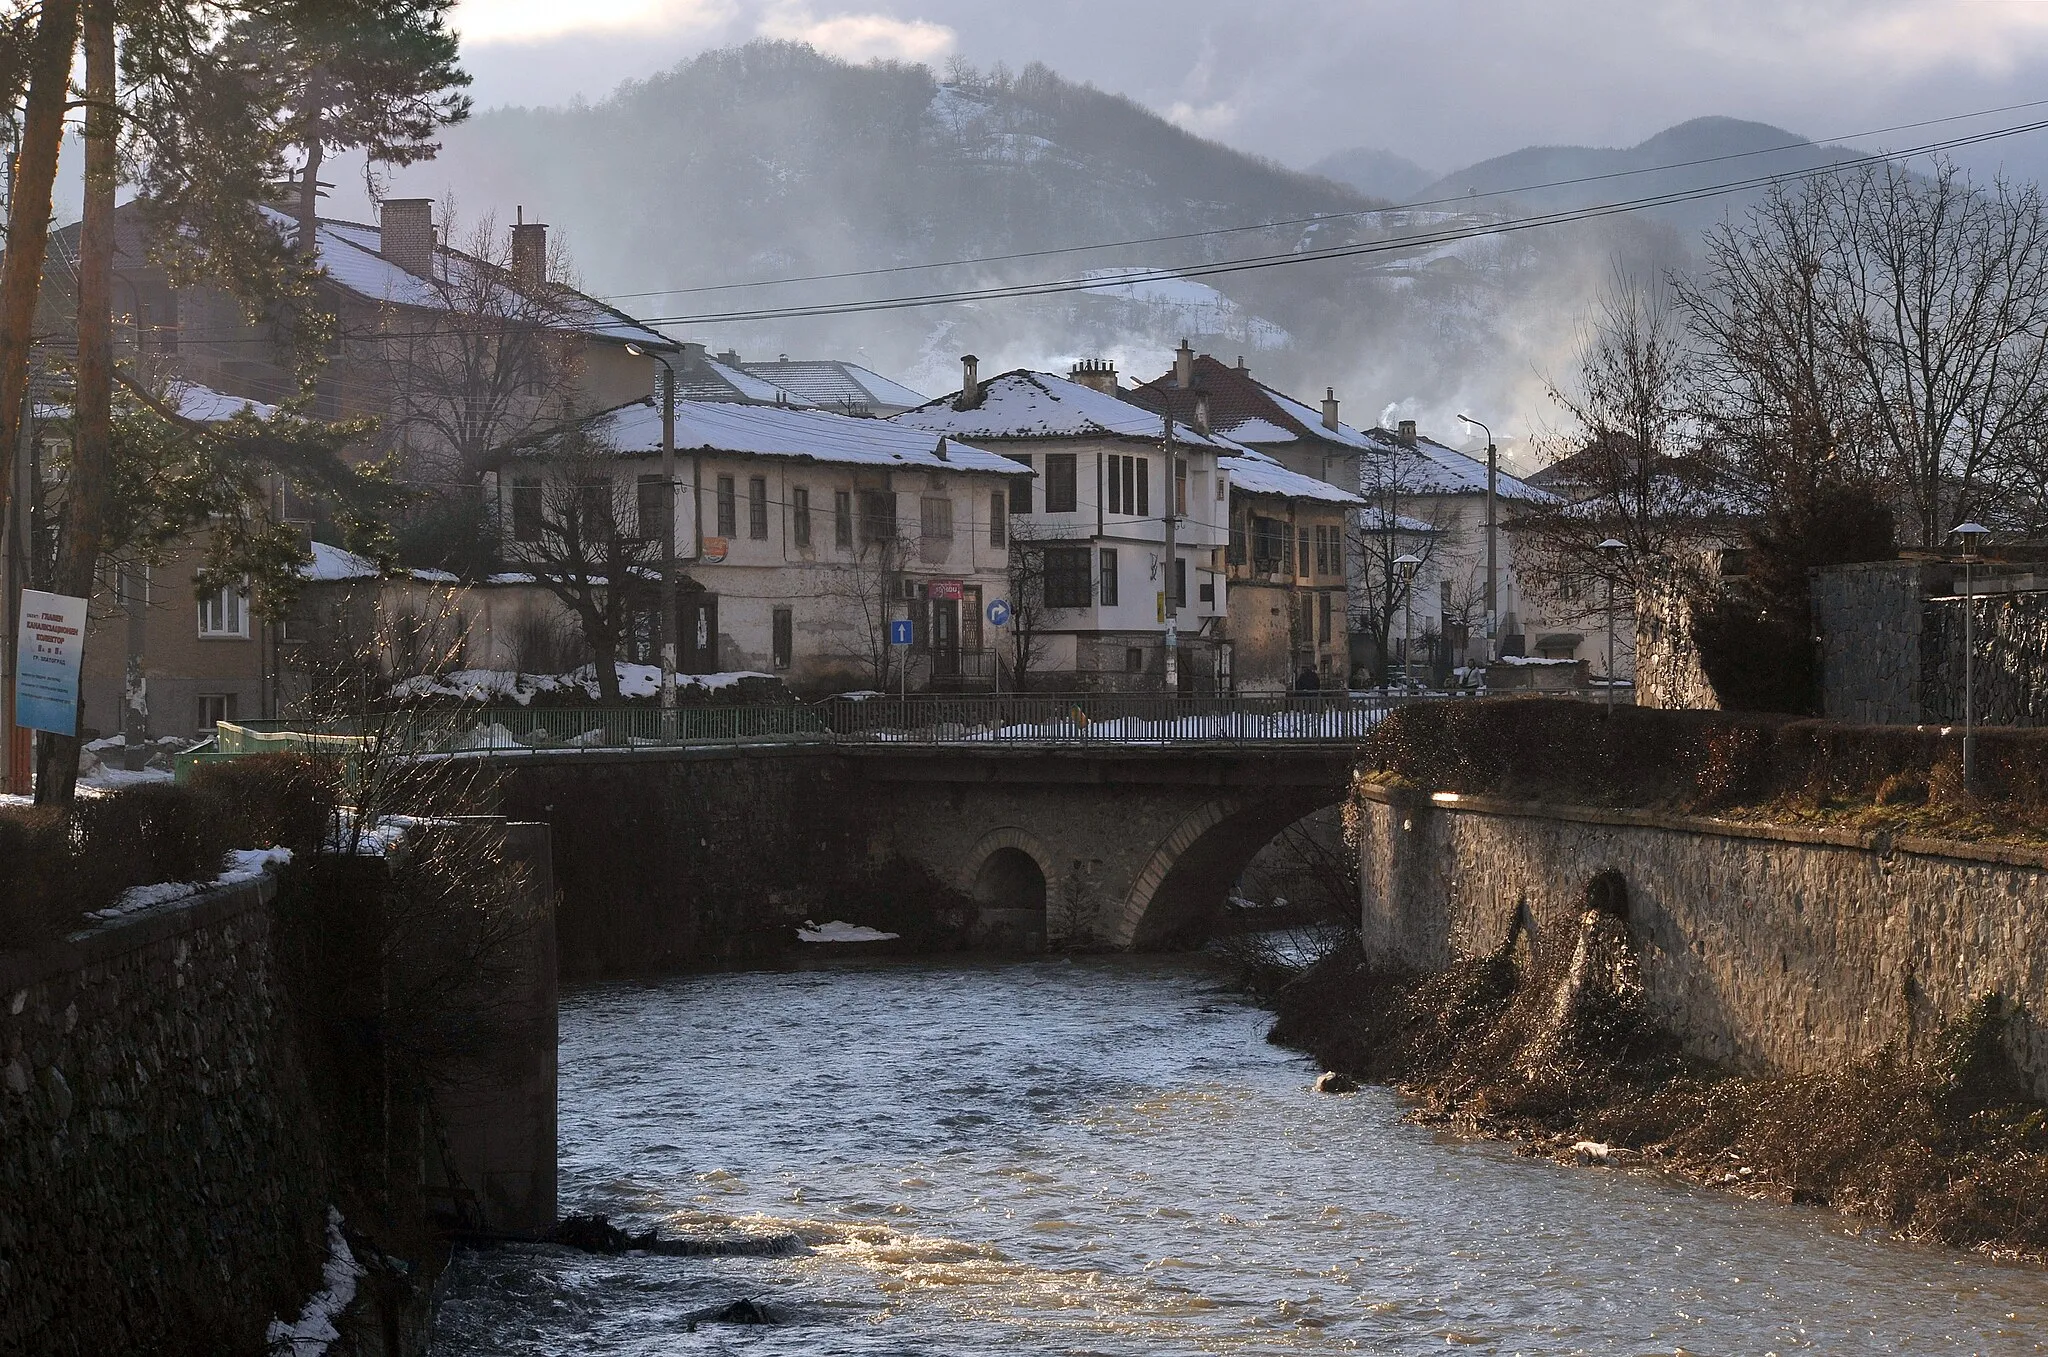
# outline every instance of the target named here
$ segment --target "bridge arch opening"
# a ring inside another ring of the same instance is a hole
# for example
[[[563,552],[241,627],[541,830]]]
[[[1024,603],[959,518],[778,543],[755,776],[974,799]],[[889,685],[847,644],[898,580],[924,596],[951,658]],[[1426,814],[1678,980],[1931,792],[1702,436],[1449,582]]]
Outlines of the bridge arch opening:
[[[1014,845],[997,848],[986,857],[977,871],[972,893],[979,909],[979,930],[989,945],[1032,951],[1044,949],[1047,927],[1047,880],[1035,857]]]
[[[1127,896],[1110,938],[1117,945],[1142,949],[1169,949],[1202,945],[1222,915],[1226,897],[1253,859],[1285,830],[1318,811],[1341,802],[1346,789],[1343,785],[1274,789],[1263,795],[1217,797],[1188,814],[1159,846]]]

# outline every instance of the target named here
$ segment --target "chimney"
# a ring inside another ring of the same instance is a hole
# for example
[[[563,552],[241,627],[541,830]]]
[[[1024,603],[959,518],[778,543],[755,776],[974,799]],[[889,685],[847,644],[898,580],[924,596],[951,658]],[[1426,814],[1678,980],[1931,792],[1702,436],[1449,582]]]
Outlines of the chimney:
[[[1108,395],[1117,395],[1119,387],[1119,378],[1114,363],[1108,360],[1084,359],[1074,364],[1070,370],[1069,380]]]
[[[1210,406],[1211,397],[1209,391],[1196,391],[1193,422],[1196,431],[1206,437],[1211,431]]]
[[[735,350],[729,349],[716,354],[718,361],[729,366],[742,366],[741,355]]]
[[[1334,387],[1328,387],[1322,405],[1322,423],[1324,427],[1333,431],[1339,429],[1339,401],[1334,397]]]
[[[530,289],[539,289],[548,283],[548,227],[541,223],[526,223],[520,206],[511,241],[511,262],[513,274],[521,286]]]
[[[1417,440],[1417,430],[1416,421],[1409,419],[1400,421],[1398,427],[1398,439],[1403,446],[1414,447]]]
[[[435,238],[432,216],[433,204],[432,199],[386,199],[380,206],[379,253],[386,260],[422,278],[433,279],[435,275],[433,267]]]
[[[1243,355],[1238,355],[1236,361],[1236,370],[1240,373],[1248,374],[1248,369]]]
[[[681,345],[681,361],[679,366],[682,371],[693,371],[702,367],[707,360],[707,347],[702,343],[686,342]]]
[[[1178,389],[1190,389],[1194,383],[1194,352],[1185,337],[1175,355],[1175,384]]]
[[[972,354],[962,356],[962,385],[953,407],[959,411],[974,410],[982,404],[982,394],[978,378],[978,358]]]
[[[942,434],[934,450],[935,457],[942,462],[950,460],[948,442],[947,438]]]

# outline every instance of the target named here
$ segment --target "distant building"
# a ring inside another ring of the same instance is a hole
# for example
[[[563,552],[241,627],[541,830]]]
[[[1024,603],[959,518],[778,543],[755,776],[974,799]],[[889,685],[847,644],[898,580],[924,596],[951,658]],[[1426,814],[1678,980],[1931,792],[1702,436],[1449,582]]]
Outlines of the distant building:
[[[972,356],[964,358],[962,390],[895,417],[892,424],[965,439],[1011,459],[1031,474],[1014,486],[1008,508],[1021,564],[1012,643],[1032,646],[1025,665],[1039,688],[1159,691],[1165,682],[1168,589],[1177,601],[1177,675],[1184,691],[1213,691],[1230,686],[1227,611],[1228,479],[1218,460],[1240,449],[1179,419],[1169,422],[1118,398],[1114,370],[1090,364],[1065,377],[1021,368],[982,382]],[[1166,551],[1168,515],[1174,516],[1172,553]]]
[[[888,422],[829,413],[724,402],[679,401],[676,416],[678,475],[676,549],[685,577],[680,605],[679,658],[685,673],[749,670],[778,674],[800,691],[823,692],[901,683],[906,649],[912,688],[989,687],[997,678],[986,607],[1007,592],[1011,485],[1022,478],[1016,462],[947,437]],[[635,505],[640,535],[658,538],[663,507],[659,469],[662,421],[657,402],[645,398],[602,413],[577,426],[599,448],[610,479],[610,502]],[[548,476],[563,443],[543,437],[512,461],[494,489],[507,563],[514,572],[540,539]],[[890,623],[911,623],[911,646],[891,645]],[[629,659],[651,659],[653,627]]]
[[[1130,392],[1127,398],[1148,408],[1183,413],[1205,401],[1215,433],[1267,455],[1288,469],[1360,495],[1363,504],[1352,513],[1347,549],[1353,668],[1371,669],[1376,628],[1389,628],[1389,651],[1396,649],[1407,608],[1389,602],[1401,589],[1389,586],[1388,565],[1403,553],[1423,558],[1412,583],[1414,633],[1443,670],[1484,658],[1485,463],[1420,435],[1405,420],[1397,430],[1359,430],[1341,421],[1335,391],[1327,392],[1319,410],[1256,380],[1240,360],[1235,367],[1194,351],[1183,341],[1170,371]],[[1498,534],[1498,630],[1504,647],[1520,646],[1519,589],[1508,535]],[[1497,476],[1498,522],[1504,525],[1516,505],[1548,502],[1547,493],[1503,472]]]
[[[1315,673],[1319,687],[1344,687],[1349,666],[1345,541],[1349,519],[1364,506],[1358,495],[1289,470],[1264,453],[1247,450],[1218,459],[1229,486],[1230,534],[1227,552],[1229,607],[1223,630],[1232,656],[1228,669],[1236,693],[1282,693],[1298,689],[1304,671]],[[1427,533],[1426,523],[1412,526]]]
[[[926,404],[930,398],[854,363],[841,360],[792,360],[784,356],[772,362],[741,362],[735,353],[720,354],[718,358],[788,393],[791,401],[846,415],[887,418]]]

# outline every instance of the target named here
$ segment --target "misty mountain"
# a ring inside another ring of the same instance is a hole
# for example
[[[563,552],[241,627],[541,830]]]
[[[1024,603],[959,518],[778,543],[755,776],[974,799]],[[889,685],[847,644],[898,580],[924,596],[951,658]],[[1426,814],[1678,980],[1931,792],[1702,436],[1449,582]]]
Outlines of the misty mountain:
[[[1434,173],[1393,152],[1378,147],[1353,147],[1326,155],[1309,166],[1308,171],[1353,188],[1366,196],[1398,203],[1414,201],[1420,191],[1436,179]]]
[[[1771,125],[1725,117],[1704,117],[1677,124],[1628,149],[1569,146],[1529,147],[1459,170],[1418,190],[1418,200],[1461,199],[1473,194],[1508,195],[1484,200],[1490,208],[1552,212],[1685,191],[1763,175],[1797,172],[1860,158],[1866,154],[1844,146],[1816,144],[1795,133]],[[1763,188],[1736,194],[1708,197],[1652,209],[1650,215],[1690,236],[1760,199]]]
[[[1417,233],[1484,229],[1494,213],[1386,211],[1360,191],[1198,138],[1124,98],[1065,80],[1041,66],[981,73],[957,63],[944,81],[920,65],[846,64],[796,44],[759,43],[700,56],[595,104],[490,110],[449,131],[440,158],[396,173],[392,194],[455,199],[455,244],[490,215],[501,232],[516,210],[551,224],[566,242],[585,286],[679,336],[754,356],[845,356],[935,395],[957,386],[957,355],[977,352],[984,372],[1108,357],[1139,381],[1159,375],[1180,338],[1311,396],[1336,386],[1349,419],[1369,424],[1395,406],[1446,439],[1461,435],[1450,414],[1462,403],[1508,418],[1542,408],[1541,373],[1557,370],[1576,309],[1617,248],[1638,259],[1677,256],[1668,234],[1625,220],[1548,234],[1489,235],[1204,278],[1133,278],[1134,272],[1351,245],[1390,246]],[[988,284],[1093,278],[1087,292],[795,319],[714,319],[751,308],[872,301]],[[998,256],[1079,246],[1098,247],[1007,261]],[[1193,239],[1151,240],[1249,226]]]

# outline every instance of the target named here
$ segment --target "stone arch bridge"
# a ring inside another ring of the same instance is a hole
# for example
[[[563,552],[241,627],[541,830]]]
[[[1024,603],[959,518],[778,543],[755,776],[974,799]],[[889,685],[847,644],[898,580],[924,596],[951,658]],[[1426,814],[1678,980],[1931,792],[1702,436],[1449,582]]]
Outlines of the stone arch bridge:
[[[974,899],[991,934],[1028,945],[1040,929],[1043,942],[1090,941],[1126,948],[1167,947],[1203,927],[1252,858],[1287,826],[1347,795],[1353,767],[1349,750],[1322,746],[1251,745],[1229,748],[1101,745],[1077,748],[995,748],[964,750],[870,746],[841,750],[864,803],[873,851],[886,851],[917,863]]]

